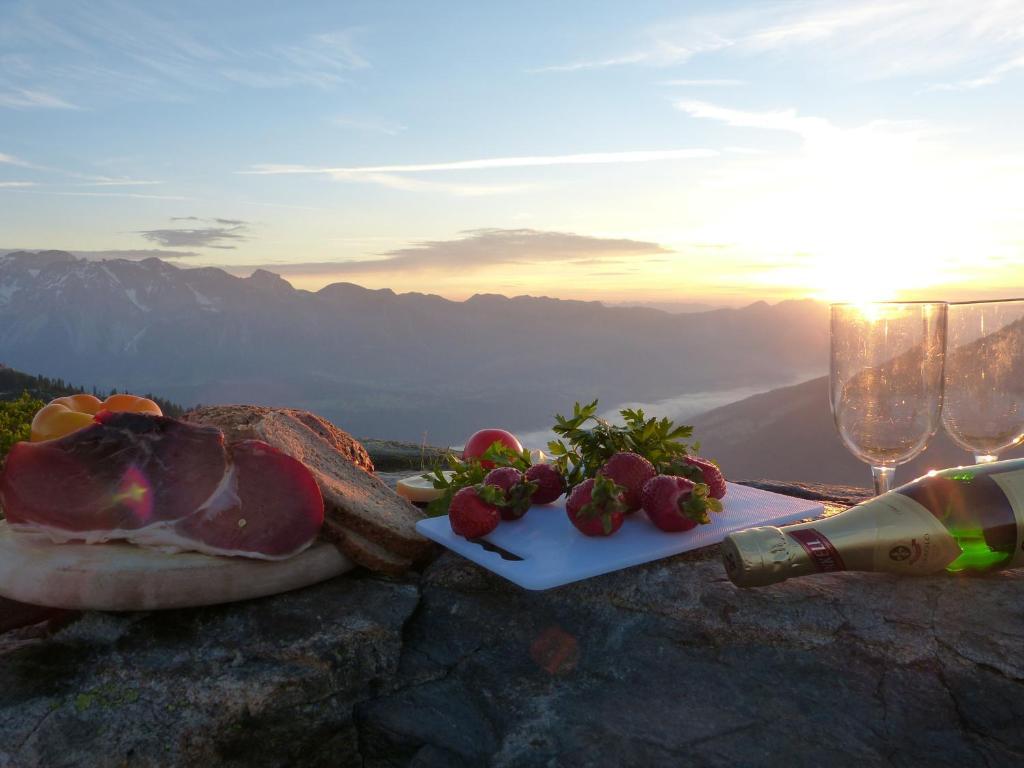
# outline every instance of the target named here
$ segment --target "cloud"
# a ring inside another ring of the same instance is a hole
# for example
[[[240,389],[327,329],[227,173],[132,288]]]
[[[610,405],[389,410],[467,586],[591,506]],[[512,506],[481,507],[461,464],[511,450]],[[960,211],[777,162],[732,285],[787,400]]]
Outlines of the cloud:
[[[168,250],[164,249],[113,249],[109,250],[69,251],[75,256],[91,260],[115,259],[142,260],[150,258],[169,259],[173,260],[196,257],[200,255],[197,251]]]
[[[726,50],[745,57],[808,51],[815,56],[816,66],[831,66],[842,63],[854,68],[859,78],[910,76],[945,71],[973,63],[986,66],[994,59],[1009,62],[1024,54],[1024,4],[1013,0],[979,0],[975,2],[935,2],[931,0],[801,0],[752,4],[737,10],[699,14],[649,25],[637,33],[638,43],[625,52],[539,68],[538,72],[565,72],[626,66],[668,66],[683,63],[702,54]],[[952,89],[979,87],[999,80],[1006,72],[989,71],[976,79],[950,84]]]
[[[303,174],[356,175],[363,174],[477,170],[553,166],[632,163],[701,158],[715,156],[716,151],[708,149],[674,149],[670,150],[649,150],[538,156],[500,157],[448,162],[350,167],[323,167],[264,165],[253,166],[251,170],[239,173],[258,175]]]
[[[22,181],[0,181],[0,188],[27,188],[36,186],[36,182]]]
[[[244,220],[220,218],[204,218],[196,216],[184,216],[180,217],[171,217],[169,221],[184,221],[211,222],[217,224],[231,226],[236,226],[247,225],[252,223]]]
[[[795,109],[790,109],[758,112],[734,109],[700,101],[685,100],[677,102],[677,108],[695,117],[717,120],[731,126],[758,128],[795,133],[808,138],[833,130],[829,122],[823,118],[799,116]]]
[[[361,118],[346,116],[337,116],[329,119],[331,123],[340,127],[354,129],[362,132],[395,136],[407,130],[406,126],[396,122],[373,118]]]
[[[384,253],[384,258],[350,261],[274,264],[226,267],[232,271],[248,271],[259,268],[295,275],[358,274],[459,269],[465,271],[507,264],[548,264],[555,262],[577,265],[599,263],[613,263],[624,257],[634,258],[671,252],[657,243],[623,239],[594,237],[568,233],[527,229],[492,229],[465,230],[462,237],[453,240],[425,241]]]
[[[537,186],[529,184],[484,184],[442,183],[410,178],[404,174],[510,169],[536,167],[641,163],[703,158],[717,156],[717,151],[709,149],[692,148],[684,149],[627,151],[560,155],[518,156],[443,162],[349,167],[321,167],[294,165],[260,164],[236,173],[248,175],[325,175],[337,180],[374,183],[400,190],[427,190],[442,191],[460,195],[482,195],[524,191]]]
[[[684,63],[699,54],[727,47],[732,43],[717,33],[699,26],[685,27],[675,24],[661,24],[648,27],[640,32],[638,42],[631,50],[611,56],[578,60],[568,63],[543,66],[528,71],[532,73],[571,72],[605,69],[624,66],[665,67]]]
[[[732,87],[746,85],[745,81],[737,79],[675,79],[664,81],[665,85],[675,86],[696,87]]]
[[[225,249],[236,249],[235,242],[248,240],[247,222],[230,219],[216,219],[208,220],[195,217],[174,217],[172,221],[188,220],[199,221],[210,221],[219,225],[202,228],[155,229],[138,231],[145,239],[170,248],[181,247],[191,247]]]
[[[103,187],[122,186],[149,186],[160,185],[164,183],[163,181],[151,180],[121,179],[105,177],[94,177],[84,174],[80,174],[68,172],[63,172],[68,175],[77,178],[91,178],[95,180],[75,184],[75,186]]]
[[[1020,55],[993,68],[989,72],[979,77],[961,80],[949,83],[935,84],[924,90],[929,91],[951,91],[970,90],[999,83],[1007,74],[1019,69],[1024,69],[1024,55]]]
[[[300,42],[292,44],[274,46],[267,55],[243,57],[239,65],[221,70],[220,74],[227,80],[253,88],[281,88],[299,85],[311,86],[326,89],[348,81],[350,72],[371,67],[369,63],[355,48],[356,29],[343,29],[310,35]]]
[[[50,170],[42,166],[39,166],[8,154],[0,153],[0,164],[4,164],[19,167],[36,170]]]
[[[181,6],[173,3],[141,4],[123,0],[95,0],[87,5],[72,3],[19,3],[4,12],[0,27],[0,108],[78,109],[80,103],[99,100],[182,101],[197,92],[211,92],[239,86],[255,88],[313,87],[328,89],[346,81],[351,73],[371,65],[357,48],[358,28],[322,29],[269,45],[232,45]],[[66,96],[73,93],[75,104]]]
[[[110,259],[142,260],[152,258],[168,259],[172,260],[195,257],[201,255],[197,252],[191,251],[156,249],[111,249],[109,250],[72,250],[66,251],[76,257],[92,261]],[[0,255],[18,251],[37,252],[55,249],[37,247],[25,248],[6,248],[0,247]]]
[[[355,48],[356,29],[343,29],[314,34],[299,44],[278,46],[277,51],[280,58],[289,65],[286,70],[296,81],[324,87],[344,80],[344,74],[356,70],[369,68],[370,64]]]
[[[77,110],[79,107],[51,94],[22,88],[18,88],[7,92],[0,92],[0,107],[22,110],[27,109],[54,109]]]
[[[963,274],[964,253],[971,253],[976,275],[993,265],[997,257],[1020,252],[1021,175],[1006,158],[986,146],[952,146],[947,134],[925,123],[878,120],[848,127],[792,109],[746,110],[705,102],[681,101],[677,107],[692,116],[746,129],[780,131],[800,137],[796,145],[761,155],[728,158],[704,177],[699,203],[705,206],[702,225],[692,236],[694,241],[735,243],[720,272],[719,286],[741,281],[771,288],[812,287],[820,298],[862,300],[887,298],[913,286],[917,291]],[[760,270],[750,268],[761,257]]]
[[[407,191],[436,191],[461,196],[480,196],[515,193],[536,189],[538,185],[524,184],[487,184],[457,183],[428,181],[394,174],[374,173],[344,173],[338,172],[330,175],[338,180],[373,183],[392,189]]]
[[[0,153],[0,165],[9,165],[36,171],[46,174],[53,174],[81,181],[54,183],[44,185],[34,181],[33,186],[66,186],[89,187],[125,186],[146,186],[162,184],[164,182],[151,180],[140,180],[124,178],[115,178],[106,176],[82,173],[33,163],[5,153]]]
[[[101,192],[69,191],[34,189],[26,191],[33,194],[65,196],[141,199],[175,201],[184,201],[193,200],[194,198],[176,195],[159,195],[138,193],[120,192]]]
[[[565,64],[544,66],[529,70],[534,73],[553,72],[570,72],[586,70],[602,69],[624,65],[642,63],[651,59],[651,55],[646,52],[641,51],[633,53],[603,59],[578,61]]]

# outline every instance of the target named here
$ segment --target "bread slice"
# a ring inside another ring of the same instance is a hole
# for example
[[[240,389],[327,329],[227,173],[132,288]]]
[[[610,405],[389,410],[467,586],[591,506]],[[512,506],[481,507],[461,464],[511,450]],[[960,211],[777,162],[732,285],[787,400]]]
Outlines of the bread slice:
[[[325,520],[321,537],[333,543],[347,556],[360,565],[377,572],[393,575],[402,575],[414,564],[412,560],[395,554],[360,535],[331,520]]]
[[[330,444],[341,454],[354,464],[367,472],[374,472],[375,468],[372,459],[362,444],[347,433],[339,429],[329,421],[313,413],[296,409],[281,409],[281,412],[289,415],[297,419]]]
[[[242,405],[204,407],[188,412],[185,421],[216,426],[223,430],[229,442],[244,439],[262,440],[304,463],[316,478],[325,502],[325,517],[337,539],[346,543],[341,548],[358,563],[376,562],[380,567],[369,567],[390,572],[405,567],[429,550],[429,541],[415,531],[415,523],[424,517],[422,512],[395,492],[364,467],[372,467],[372,461],[358,442],[325,420],[307,412]]]

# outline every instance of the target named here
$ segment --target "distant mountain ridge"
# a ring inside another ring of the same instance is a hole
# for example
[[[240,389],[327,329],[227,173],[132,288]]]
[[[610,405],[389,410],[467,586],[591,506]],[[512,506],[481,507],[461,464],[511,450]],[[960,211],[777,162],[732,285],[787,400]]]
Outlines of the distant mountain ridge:
[[[803,383],[770,391],[715,409],[694,419],[695,435],[701,439],[703,453],[719,462],[728,477],[736,479],[770,479],[870,486],[872,481],[869,467],[854,457],[844,446],[834,425],[829,405],[828,377],[820,377]],[[900,485],[933,469],[973,463],[973,457],[953,443],[940,428],[923,453],[906,464],[897,467],[897,481]],[[1006,452],[1001,458],[1024,457],[1024,446]]]
[[[58,250],[38,253],[16,252],[0,257],[0,359],[17,368],[123,390],[153,391],[183,404],[241,401],[299,406],[316,410],[361,435],[455,444],[482,424],[532,429],[550,423],[551,414],[571,406],[572,401],[600,397],[603,403],[659,399],[689,392],[771,385],[822,370],[827,352],[826,307],[806,300],[673,315],[656,309],[608,307],[596,302],[480,294],[458,303],[435,295],[366,289],[350,283],[335,283],[315,292],[296,289],[279,276],[261,269],[244,279],[215,268],[180,268],[158,259],[87,261]]]

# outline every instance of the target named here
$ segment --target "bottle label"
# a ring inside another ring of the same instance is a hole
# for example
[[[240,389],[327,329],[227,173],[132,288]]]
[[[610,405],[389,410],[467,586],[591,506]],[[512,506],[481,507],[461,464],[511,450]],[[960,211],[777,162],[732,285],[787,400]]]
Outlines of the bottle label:
[[[838,551],[825,536],[813,528],[805,528],[788,531],[790,537],[797,541],[808,555],[816,570],[820,572],[843,571],[846,567]]]
[[[846,570],[861,571],[881,571],[905,574],[923,574],[940,572],[962,553],[954,537],[928,509],[912,498],[893,492],[873,499],[834,517],[782,528],[786,535],[799,543],[806,558],[807,570],[824,571]]]
[[[990,476],[1004,492],[1012,509],[1017,523],[1016,527],[1017,539],[1015,553],[1011,560],[1005,567],[1013,568],[1018,567],[1024,567],[1024,469],[1001,473],[994,473]]]
[[[915,500],[899,493],[892,493],[878,499],[888,507],[888,514],[882,516],[873,555],[873,570],[890,572],[926,574],[942,571],[962,553],[954,537],[928,509]]]

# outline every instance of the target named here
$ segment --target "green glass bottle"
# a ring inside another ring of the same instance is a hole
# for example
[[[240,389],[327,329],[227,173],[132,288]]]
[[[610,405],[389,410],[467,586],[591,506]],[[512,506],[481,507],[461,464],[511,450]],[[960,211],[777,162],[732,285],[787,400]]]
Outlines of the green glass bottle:
[[[908,574],[954,573],[1024,566],[1024,458],[932,472],[896,489],[829,518],[780,528],[765,526],[732,533],[723,541],[723,556],[728,575],[738,586],[757,586],[812,573],[845,570],[880,571]]]

